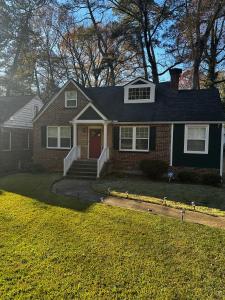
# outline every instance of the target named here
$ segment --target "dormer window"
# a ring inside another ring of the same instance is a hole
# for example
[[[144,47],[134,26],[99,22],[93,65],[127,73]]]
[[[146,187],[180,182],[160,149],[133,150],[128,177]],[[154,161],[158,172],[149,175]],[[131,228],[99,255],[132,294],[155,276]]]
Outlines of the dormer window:
[[[75,91],[66,91],[65,94],[65,107],[68,108],[76,108],[77,106],[77,91],[73,90]]]
[[[124,86],[124,103],[150,103],[155,101],[155,85],[151,82],[148,81],[140,78],[135,80]]]
[[[131,100],[145,100],[150,99],[150,87],[141,87],[143,88],[139,87],[140,88],[133,87],[135,88],[131,87],[130,87],[128,91],[128,99]]]

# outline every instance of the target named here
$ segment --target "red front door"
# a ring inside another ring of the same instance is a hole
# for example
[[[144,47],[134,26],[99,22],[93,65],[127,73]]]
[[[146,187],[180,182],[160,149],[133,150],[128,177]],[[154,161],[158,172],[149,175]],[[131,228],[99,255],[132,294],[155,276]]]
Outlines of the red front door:
[[[89,158],[99,158],[99,157],[101,153],[101,129],[90,129],[89,132]]]

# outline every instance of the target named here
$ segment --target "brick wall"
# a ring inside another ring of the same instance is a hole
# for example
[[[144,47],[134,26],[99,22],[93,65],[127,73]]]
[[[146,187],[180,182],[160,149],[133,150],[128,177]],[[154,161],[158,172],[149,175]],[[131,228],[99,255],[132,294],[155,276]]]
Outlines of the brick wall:
[[[112,157],[113,165],[115,170],[119,170],[134,171],[139,169],[139,165],[140,161],[145,159],[156,160],[163,160],[169,163],[170,159],[170,125],[155,125],[156,129],[156,147],[154,151],[144,152],[126,152],[115,150],[114,149]]]
[[[77,108],[65,108],[65,91],[76,90],[75,86],[71,82],[60,94],[55,100],[39,118],[34,124],[34,144],[33,159],[35,163],[40,164],[50,171],[57,171],[62,172],[63,168],[63,160],[66,156],[70,150],[54,149],[47,149],[46,147],[42,147],[41,140],[41,126],[71,126],[70,120],[71,122],[79,112],[89,103],[85,96],[77,89],[77,93],[78,104]]]
[[[0,173],[3,173],[9,171],[16,170],[20,167],[24,167],[26,163],[32,160],[32,152],[33,138],[33,134],[32,130],[28,129],[8,128],[0,128]],[[3,146],[3,131],[6,132],[11,132],[11,150],[9,151],[4,151]],[[28,149],[24,149],[24,135],[29,133],[29,142],[30,148]]]

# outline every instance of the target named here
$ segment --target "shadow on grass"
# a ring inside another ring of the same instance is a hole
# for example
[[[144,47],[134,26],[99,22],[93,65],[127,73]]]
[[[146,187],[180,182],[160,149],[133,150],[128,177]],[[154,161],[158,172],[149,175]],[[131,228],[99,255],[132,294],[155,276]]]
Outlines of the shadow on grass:
[[[4,191],[20,195],[31,198],[36,201],[42,203],[49,205],[72,209],[78,211],[85,211],[96,202],[85,200],[81,200],[74,197],[60,195],[56,194],[51,191],[52,186],[56,181],[60,179],[60,175],[56,174],[37,174],[21,173],[11,175],[0,178],[0,195],[4,195]]]

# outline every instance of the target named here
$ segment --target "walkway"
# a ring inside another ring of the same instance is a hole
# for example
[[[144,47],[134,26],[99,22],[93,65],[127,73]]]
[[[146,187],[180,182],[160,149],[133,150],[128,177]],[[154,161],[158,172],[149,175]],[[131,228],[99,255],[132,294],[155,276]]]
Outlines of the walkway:
[[[51,190],[55,193],[63,195],[75,197],[80,199],[84,201],[88,201],[95,202],[101,201],[101,197],[103,196],[93,191],[92,187],[91,187],[93,182],[92,180],[72,179],[62,179],[54,184]]]
[[[78,198],[83,201],[100,202],[103,196],[93,191],[92,187],[93,181],[91,180],[67,179],[63,179],[55,183],[52,188],[52,192],[59,194]],[[111,206],[115,206],[128,209],[147,212],[158,215],[162,215],[179,219],[181,220],[181,210],[151,203],[128,199],[109,196],[103,200],[103,204],[104,203]],[[225,217],[218,217],[196,212],[186,210],[184,217],[184,221],[220,228],[225,228]]]
[[[162,215],[172,217],[179,219],[181,219],[181,210],[161,205],[154,204],[140,201],[121,198],[113,197],[112,198],[111,196],[104,199],[104,203],[113,206],[135,210],[140,211],[146,211],[153,214]],[[225,228],[225,218],[223,217],[218,217],[205,214],[197,212],[189,211],[186,210],[184,216],[184,221],[195,223],[199,224],[206,225],[213,227],[221,228]]]

